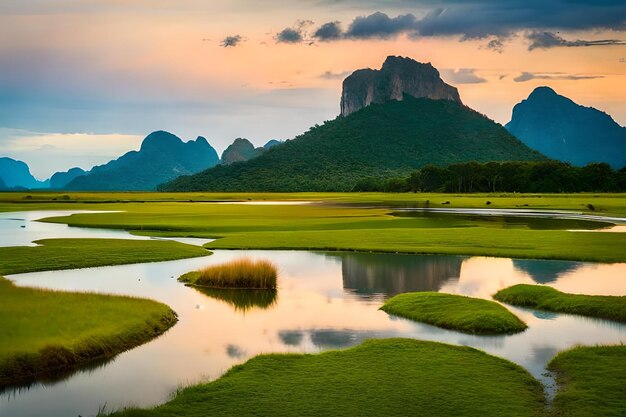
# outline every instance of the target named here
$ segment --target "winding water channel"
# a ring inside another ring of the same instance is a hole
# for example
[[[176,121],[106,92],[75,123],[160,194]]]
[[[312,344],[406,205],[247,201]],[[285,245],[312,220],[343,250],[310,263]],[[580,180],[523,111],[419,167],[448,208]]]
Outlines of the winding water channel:
[[[13,275],[8,277],[18,285],[77,291],[90,291],[146,297],[169,304],[179,315],[180,322],[161,337],[98,366],[80,371],[61,381],[8,389],[0,394],[0,416],[87,416],[96,414],[104,405],[108,411],[127,405],[148,406],[164,402],[179,386],[217,378],[232,366],[261,353],[278,352],[314,352],[353,346],[367,338],[406,337],[472,346],[522,365],[544,384],[548,392],[553,392],[553,379],[545,370],[546,363],[559,351],[577,345],[626,343],[626,325],[608,321],[508,307],[530,325],[524,333],[507,336],[471,336],[390,316],[378,309],[387,297],[407,291],[439,291],[488,298],[499,289],[518,283],[541,283],[572,293],[626,295],[626,264],[605,264],[478,257],[376,254],[364,253],[321,253],[302,251],[218,251],[208,257],[174,261]],[[219,263],[242,256],[269,259],[279,266],[279,290],[276,299],[240,299],[226,293],[203,293],[178,283],[176,279],[179,275],[202,266]],[[76,228],[33,221],[38,218],[71,214],[70,212],[47,212],[0,213],[0,246],[31,244],[32,240],[55,237],[108,237],[145,239],[120,231]],[[199,243],[203,240],[184,240],[188,243]]]

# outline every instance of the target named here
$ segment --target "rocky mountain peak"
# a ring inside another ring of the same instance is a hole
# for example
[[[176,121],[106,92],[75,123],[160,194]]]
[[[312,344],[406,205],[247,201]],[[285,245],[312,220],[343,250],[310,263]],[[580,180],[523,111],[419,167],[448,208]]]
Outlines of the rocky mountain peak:
[[[445,83],[440,77],[439,71],[429,63],[420,63],[412,59],[398,56],[388,56],[380,70],[362,69],[354,72],[344,80],[341,101],[341,115],[346,116],[359,110],[373,103],[382,103],[392,100],[402,101],[405,94],[418,98],[444,99],[462,103],[457,89]]]

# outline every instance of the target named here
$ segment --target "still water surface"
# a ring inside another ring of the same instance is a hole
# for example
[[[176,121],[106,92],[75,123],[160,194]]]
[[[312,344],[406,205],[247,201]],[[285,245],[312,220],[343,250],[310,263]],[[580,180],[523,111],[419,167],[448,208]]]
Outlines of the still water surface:
[[[95,414],[105,403],[108,411],[125,405],[147,406],[165,402],[178,386],[217,378],[232,366],[260,353],[279,352],[313,352],[353,346],[368,338],[406,337],[472,346],[522,365],[551,389],[552,379],[545,372],[545,365],[557,352],[577,344],[626,343],[626,326],[608,321],[508,307],[528,323],[529,329],[517,335],[490,337],[467,335],[390,316],[378,309],[387,297],[407,291],[442,291],[487,298],[497,290],[518,283],[542,283],[566,292],[619,295],[626,295],[626,264],[598,264],[554,261],[516,260],[500,258],[349,253],[319,253],[300,251],[217,251],[209,257],[166,262],[23,274],[8,277],[20,285],[79,291],[90,291],[141,296],[161,301],[171,306],[179,315],[180,322],[164,335],[151,342],[123,354],[97,368],[78,372],[63,381],[8,390],[0,394],[0,416],[86,416]],[[206,265],[224,262],[242,256],[272,260],[279,266],[279,289],[276,299],[261,297],[234,298],[230,293],[203,293],[178,283],[175,279],[183,273]]]

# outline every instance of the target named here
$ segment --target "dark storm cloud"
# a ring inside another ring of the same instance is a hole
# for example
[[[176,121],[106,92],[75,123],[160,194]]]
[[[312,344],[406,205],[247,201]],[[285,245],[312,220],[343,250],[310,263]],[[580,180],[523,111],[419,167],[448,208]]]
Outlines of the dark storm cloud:
[[[314,32],[313,37],[318,40],[323,41],[328,41],[337,40],[342,38],[343,34],[340,23],[335,21],[326,23],[321,26]]]
[[[220,44],[220,46],[225,47],[235,47],[239,45],[243,40],[243,36],[236,34],[238,35],[233,35],[225,37]]]
[[[304,39],[303,34],[301,30],[297,28],[285,28],[276,35],[275,39],[277,43],[289,43],[293,44],[302,42]]]
[[[533,80],[574,80],[572,81],[581,80],[585,80],[603,78],[605,77],[601,75],[581,75],[573,74],[551,73],[542,73],[522,72],[521,74],[513,79],[516,82],[525,82]]]
[[[504,49],[505,43],[505,39],[503,38],[496,38],[491,40],[484,46],[484,47],[495,52],[502,53]]]
[[[535,40],[531,39],[531,49],[547,47],[567,46],[571,47],[621,44],[622,41],[613,39],[596,41],[567,41],[554,33],[558,31],[601,30],[626,30],[626,1],[600,0],[596,1],[572,0],[529,0],[525,1],[515,0],[390,0],[386,2],[371,0],[368,4],[374,7],[383,5],[396,10],[409,9],[412,13],[400,14],[395,17],[379,11],[367,16],[358,16],[348,26],[346,32],[341,32],[338,22],[329,22],[319,27],[313,37],[318,40],[361,39],[385,39],[404,34],[414,38],[437,36],[459,36],[462,40],[477,39],[488,39],[487,48],[501,53],[506,42],[516,33],[530,31]],[[333,1],[337,5],[351,5],[362,4],[355,0]]]
[[[294,26],[286,28],[279,32],[275,37],[276,43],[282,43],[295,44],[305,42],[311,44],[312,42],[306,30],[315,23],[310,20],[298,20]]]
[[[452,69],[442,70],[443,75],[445,79],[455,84],[473,84],[484,83],[488,81],[486,79],[481,77],[476,74],[476,69],[472,68],[461,68],[456,70]]]
[[[365,39],[376,38],[385,39],[397,36],[399,34],[414,31],[416,27],[416,17],[412,14],[400,15],[396,17],[389,17],[386,13],[377,12],[367,16],[360,16],[355,18],[349,26],[344,36],[353,39]]]
[[[625,42],[617,39],[593,40],[579,40],[570,41],[552,32],[533,32],[525,36],[530,42],[528,49],[531,50],[538,49],[545,49],[557,47],[584,47],[595,46],[618,45],[622,45],[626,44]]]

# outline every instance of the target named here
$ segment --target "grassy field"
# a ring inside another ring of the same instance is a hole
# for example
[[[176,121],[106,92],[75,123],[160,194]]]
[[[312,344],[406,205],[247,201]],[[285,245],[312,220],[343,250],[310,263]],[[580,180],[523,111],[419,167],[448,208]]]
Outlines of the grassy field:
[[[416,292],[396,295],[387,301],[380,309],[394,315],[444,328],[474,334],[508,334],[522,331],[527,328],[526,324],[501,305],[492,301],[450,294],[431,292]]]
[[[264,416],[377,416],[392,415],[465,416],[540,416],[543,411],[543,394],[540,384],[521,367],[471,348],[405,339],[368,340],[361,345],[344,351],[332,351],[314,355],[278,354],[258,356],[244,364],[233,368],[217,381],[184,389],[170,402],[150,410],[130,410],[113,415],[126,417],[153,416],[207,416],[211,415]]]
[[[595,296],[563,293],[553,288],[546,286],[520,284],[501,290],[493,297],[502,302],[518,306],[561,313],[573,314],[598,318],[613,320],[626,323],[626,296]]]
[[[217,249],[294,249],[375,251],[419,253],[477,255],[607,262],[626,262],[626,233],[586,233],[547,229],[545,223],[540,230],[523,223],[514,223],[489,219],[474,219],[450,216],[428,217],[400,217],[392,215],[390,209],[377,207],[339,206],[328,204],[294,205],[277,206],[191,203],[187,202],[76,204],[76,208],[91,208],[125,211],[116,213],[79,214],[46,220],[76,226],[116,228],[129,230],[137,234],[160,236],[187,236],[220,239],[206,246]],[[515,197],[489,198],[494,201],[489,207],[507,207],[524,205],[527,200],[533,207],[587,210],[586,203],[594,196],[575,196],[543,197],[521,196]],[[325,198],[324,203],[330,203],[346,199],[375,202],[383,198],[415,198],[413,194],[325,194],[305,195],[297,194],[288,198]],[[626,209],[626,196],[600,196],[594,202],[595,212],[604,207],[618,212]],[[460,196],[453,206],[484,206],[485,196]],[[45,203],[27,203],[30,208],[59,208]],[[453,195],[431,195],[431,199],[456,201]],[[284,195],[252,195],[248,198],[285,198]],[[554,229],[569,227],[571,222],[554,221]],[[233,198],[246,195],[229,195]]]
[[[529,208],[571,210],[591,213],[614,214],[626,214],[626,194],[596,194],[588,193],[566,194],[520,194],[514,193],[478,194],[404,193],[188,193],[110,192],[72,193],[38,191],[40,192],[0,192],[0,211],[12,211],[42,209],[46,207],[52,209],[71,209],[75,208],[100,209],[101,205],[140,202],[203,202],[226,201],[309,201],[339,203],[377,204],[421,206],[463,208]],[[594,206],[592,211],[588,205]]]
[[[557,381],[560,386],[553,405],[553,415],[560,417],[585,417],[589,416],[622,417],[626,415],[626,346],[593,347],[578,347],[558,354],[549,364],[549,369],[557,373]]]
[[[203,248],[172,241],[165,241],[109,239],[47,239],[36,242],[41,246],[27,247],[0,247],[0,274],[5,275],[38,271],[82,268],[99,266],[171,260],[209,255],[211,253]]]
[[[80,366],[98,360],[108,358],[146,342],[164,332],[177,321],[176,314],[166,305],[148,300],[126,297],[78,293],[56,292],[37,289],[16,287],[9,281],[0,276],[0,364],[0,386],[55,378],[64,375]]]

